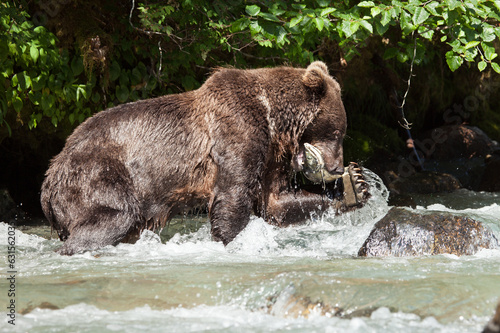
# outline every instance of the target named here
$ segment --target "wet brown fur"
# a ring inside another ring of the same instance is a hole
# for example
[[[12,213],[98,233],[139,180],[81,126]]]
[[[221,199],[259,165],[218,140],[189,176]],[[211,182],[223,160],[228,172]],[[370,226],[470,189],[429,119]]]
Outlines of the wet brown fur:
[[[314,62],[306,70],[287,67],[248,70],[220,69],[213,73],[199,90],[125,104],[105,110],[86,120],[69,136],[62,152],[53,159],[42,186],[41,201],[45,215],[65,243],[59,252],[68,255],[113,244],[138,235],[142,229],[163,226],[169,218],[192,207],[208,204],[213,238],[227,244],[245,227],[252,211],[277,224],[285,223],[280,216],[286,216],[279,211],[293,204],[293,196],[302,201],[300,194],[290,192],[288,180],[291,172],[300,170],[300,166],[290,162],[299,154],[304,141],[316,144],[323,152],[327,170],[339,173],[343,167],[342,152],[342,139],[345,132],[346,120],[338,83],[328,75],[327,67],[321,62]],[[287,202],[285,206],[280,205],[280,197]]]

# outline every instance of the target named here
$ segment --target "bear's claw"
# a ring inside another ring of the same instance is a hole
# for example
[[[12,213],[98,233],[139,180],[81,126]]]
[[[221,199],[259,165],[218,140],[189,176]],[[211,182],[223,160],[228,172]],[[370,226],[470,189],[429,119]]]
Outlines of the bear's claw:
[[[344,188],[344,204],[348,207],[361,206],[366,203],[370,196],[368,183],[365,180],[362,172],[362,168],[358,164],[354,162],[350,162],[349,166],[345,167],[345,171],[342,177]]]

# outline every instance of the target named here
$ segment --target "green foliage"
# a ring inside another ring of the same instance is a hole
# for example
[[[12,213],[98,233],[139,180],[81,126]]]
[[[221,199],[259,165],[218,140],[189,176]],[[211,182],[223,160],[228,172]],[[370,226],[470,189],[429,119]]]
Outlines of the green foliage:
[[[286,57],[302,63],[310,61],[313,56],[310,51],[316,49],[313,44],[324,38],[335,40],[342,49],[347,61],[357,54],[359,49],[364,47],[368,37],[375,35],[386,36],[390,29],[399,31],[399,36],[395,42],[391,41],[390,48],[386,51],[385,60],[394,57],[404,63],[413,57],[414,39],[418,39],[415,63],[426,62],[433,44],[445,43],[450,50],[446,53],[446,61],[451,71],[458,69],[464,62],[471,63],[477,62],[478,69],[483,72],[489,64],[493,70],[500,74],[500,66],[494,60],[497,56],[493,43],[496,38],[500,37],[500,1],[459,1],[455,0],[439,1],[362,1],[356,4],[350,1],[336,2],[311,0],[298,2],[278,1],[260,1],[256,4],[247,5],[243,16],[232,24],[233,31],[249,31],[253,40],[260,45],[284,50]]]
[[[43,8],[21,0],[0,3],[0,84],[3,88],[0,94],[0,125],[9,128],[14,123],[27,123],[30,129],[46,121],[56,126],[64,121],[74,126],[93,113],[114,105],[164,94],[195,89],[201,84],[210,68],[229,64],[239,67],[255,67],[286,63],[305,65],[320,56],[320,46],[327,42],[334,44],[344,61],[350,62],[377,35],[385,44],[384,60],[394,59],[401,63],[410,63],[415,52],[415,65],[431,63],[436,55],[443,56],[451,71],[473,63],[479,71],[491,69],[500,74],[496,46],[500,33],[500,1],[460,1],[456,0],[434,1],[338,1],[314,0],[299,1],[187,0],[165,2],[157,0],[136,1],[133,10],[121,1],[76,0],[62,4],[58,16],[48,15],[61,26],[57,28],[76,40],[57,40],[53,26],[36,26],[29,15]],[[65,19],[72,14],[80,20]],[[103,23],[101,17],[108,17],[109,21]],[[71,6],[67,13],[62,6]],[[94,41],[100,36],[100,46]]]
[[[22,122],[22,111],[29,111],[28,127],[32,128],[36,127],[43,117],[47,117],[55,126],[68,115],[81,121],[92,112],[84,105],[90,95],[91,87],[89,83],[81,81],[79,77],[83,70],[83,65],[80,57],[70,57],[67,51],[60,51],[57,47],[57,38],[42,26],[35,27],[29,19],[28,13],[7,2],[0,4],[0,59],[0,85],[3,89],[0,95],[0,121],[10,130],[9,124],[6,122],[7,112],[12,109],[17,114],[16,118]]]

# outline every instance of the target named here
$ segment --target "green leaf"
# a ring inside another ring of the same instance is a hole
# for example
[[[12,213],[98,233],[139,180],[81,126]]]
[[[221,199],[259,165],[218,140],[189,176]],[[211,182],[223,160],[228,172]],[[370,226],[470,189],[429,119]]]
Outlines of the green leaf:
[[[463,59],[459,56],[458,56],[452,51],[448,51],[446,54],[446,60],[448,65],[452,72],[459,68],[462,64],[463,63]]]
[[[303,16],[298,16],[296,17],[292,18],[289,24],[290,29],[291,28],[295,26],[303,20]]]
[[[12,87],[16,87],[19,83],[18,74],[16,74],[12,77],[11,81]]]
[[[255,5],[247,5],[245,9],[246,13],[251,16],[257,16],[260,12],[261,10],[259,6]]]
[[[38,91],[42,89],[45,85],[46,81],[44,74],[40,74],[39,76],[33,78],[32,81],[32,90],[34,91]]]
[[[251,33],[255,35],[256,34],[260,33],[262,31],[262,27],[259,25],[258,21],[252,21],[249,26]]]
[[[409,59],[409,57],[406,53],[402,52],[398,52],[397,55],[397,60],[402,63],[404,63],[408,61]]]
[[[341,30],[342,28],[342,32],[344,32],[346,38],[348,38],[354,33],[351,30],[351,22],[347,20],[343,20]]]
[[[129,70],[125,71],[122,71],[120,75],[119,82],[120,85],[124,86],[128,86],[130,81],[129,82],[130,72]]]
[[[33,114],[31,114],[29,124],[28,122],[28,126],[30,130],[34,128],[36,128],[37,124],[37,117],[38,119],[37,115]]]
[[[18,86],[17,87],[19,91],[24,91],[30,87],[31,85],[31,78],[25,73],[27,72],[21,72],[16,74],[12,77],[12,86],[14,87]]]
[[[439,14],[436,10],[436,7],[440,6],[438,1],[433,1],[429,3],[428,3],[425,8],[434,16],[439,16]]]
[[[386,33],[389,28],[389,25],[382,25],[380,21],[379,20],[375,20],[375,25],[377,33],[381,36],[382,36]]]
[[[474,62],[474,60],[476,57],[478,53],[478,52],[477,48],[471,48],[466,50],[462,56],[464,56],[466,61],[470,62]]]
[[[359,22],[362,27],[371,33],[373,33],[373,27],[368,21],[364,20],[360,20]]]
[[[415,10],[412,20],[415,25],[419,25],[423,23],[428,19],[430,15],[425,8],[421,7],[417,7]]]
[[[31,45],[30,50],[30,55],[33,60],[34,63],[36,63],[38,59],[40,54],[38,49],[35,45]]]
[[[44,34],[46,32],[46,28],[43,26],[38,26],[34,28],[33,31],[38,34]]]
[[[448,6],[450,10],[454,10],[456,8],[460,6],[461,2],[456,0],[447,0],[445,1]]]
[[[385,26],[390,22],[392,17],[391,15],[391,11],[387,10],[383,10],[382,13],[382,18],[380,22],[383,26]]]
[[[247,28],[250,23],[250,19],[248,17],[244,17],[236,21],[231,24],[231,32],[236,32],[243,31]]]
[[[361,7],[368,8],[376,6],[374,5],[376,4],[372,1],[363,1],[361,2],[356,6]]]
[[[121,71],[119,64],[115,61],[113,61],[109,69],[110,77],[110,81],[114,81],[120,77]]]
[[[383,59],[386,60],[390,59],[394,57],[398,54],[399,50],[397,48],[391,47],[393,48],[386,49],[383,56]]]
[[[78,86],[76,92],[76,99],[78,103],[82,96],[85,100],[87,98],[87,94],[85,89],[84,86]]]
[[[48,111],[52,111],[51,109],[53,102],[53,100],[50,95],[44,93],[42,96],[41,101],[41,105],[43,110],[48,114]]]
[[[401,18],[400,22],[401,30],[403,30],[404,34],[408,34],[415,30],[416,26],[412,24],[412,20],[410,14],[407,12],[403,10],[401,13]]]
[[[292,4],[292,8],[299,10],[302,10],[306,8],[306,5],[304,4]]]
[[[328,15],[336,11],[336,8],[330,7],[331,8],[326,8],[322,10],[321,11],[320,16],[322,16],[323,17]]]
[[[497,57],[497,55],[495,52],[495,47],[490,43],[486,43],[482,42],[481,45],[482,48],[484,52],[484,56],[486,59],[486,60],[490,61]]]
[[[314,19],[314,21],[318,30],[321,31],[322,31],[322,30],[324,26],[324,22],[322,18],[318,18],[318,17]]]
[[[419,26],[418,31],[420,35],[426,39],[431,40],[432,40],[434,34],[434,30],[428,29],[427,27],[423,26]]]
[[[137,67],[133,69],[132,68],[131,83],[132,85],[136,85],[142,82],[142,76],[138,68]]]
[[[483,71],[486,68],[487,64],[485,61],[481,61],[478,63],[478,67],[479,71]]]
[[[285,37],[287,33],[287,32],[283,27],[279,27],[278,31],[277,42],[279,44],[283,44],[284,42]]]
[[[276,22],[280,22],[280,21],[275,15],[268,13],[260,12],[258,15],[258,16],[263,18],[268,21]]]
[[[381,13],[382,9],[381,11],[380,7],[372,7],[370,12],[372,17],[374,17]]]
[[[92,102],[97,104],[100,101],[101,97],[99,93],[100,92],[95,92],[92,96],[91,98]]]
[[[23,102],[21,98],[20,97],[16,95],[14,101],[13,99],[12,104],[16,112],[19,113],[21,110],[23,106]]]
[[[330,3],[330,1],[328,0],[316,0],[319,6],[321,7],[325,7],[329,5]]]
[[[190,91],[196,88],[197,83],[196,79],[192,76],[191,75],[187,75],[182,78],[182,83],[183,87],[186,91]]]
[[[500,12],[500,1],[496,0],[492,2],[494,3],[494,4],[498,11],[499,10]]]
[[[352,33],[353,34],[357,32],[359,30],[360,24],[358,21],[354,21],[350,23],[350,29]]]
[[[468,42],[465,46],[465,49],[468,49],[476,46],[481,42],[477,41],[472,41]]]
[[[126,102],[129,96],[129,92],[126,86],[117,86],[116,92],[116,96],[118,100],[122,103]]]
[[[492,62],[491,65],[493,69],[496,73],[500,74],[500,65],[496,64],[498,63]]]
[[[490,25],[486,23],[482,23],[482,26],[483,30],[480,36],[484,42],[490,42],[494,40],[495,38],[495,32],[494,28]]]
[[[74,57],[71,62],[71,69],[73,73],[74,76],[78,76],[79,75],[83,72],[84,68],[83,66],[83,62],[81,58],[82,57]]]
[[[284,14],[286,11],[282,9],[277,8],[273,8],[271,7],[270,6],[269,11],[276,16],[280,16]]]

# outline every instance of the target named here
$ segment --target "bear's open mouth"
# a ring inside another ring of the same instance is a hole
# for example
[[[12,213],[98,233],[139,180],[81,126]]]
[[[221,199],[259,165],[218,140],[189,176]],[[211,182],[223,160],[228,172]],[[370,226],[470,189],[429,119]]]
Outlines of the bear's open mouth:
[[[326,170],[322,154],[320,150],[316,147],[308,143],[304,143],[304,157],[302,161],[302,170],[307,179],[317,184],[322,183],[329,183],[338,179],[343,176],[339,174],[332,174]]]

